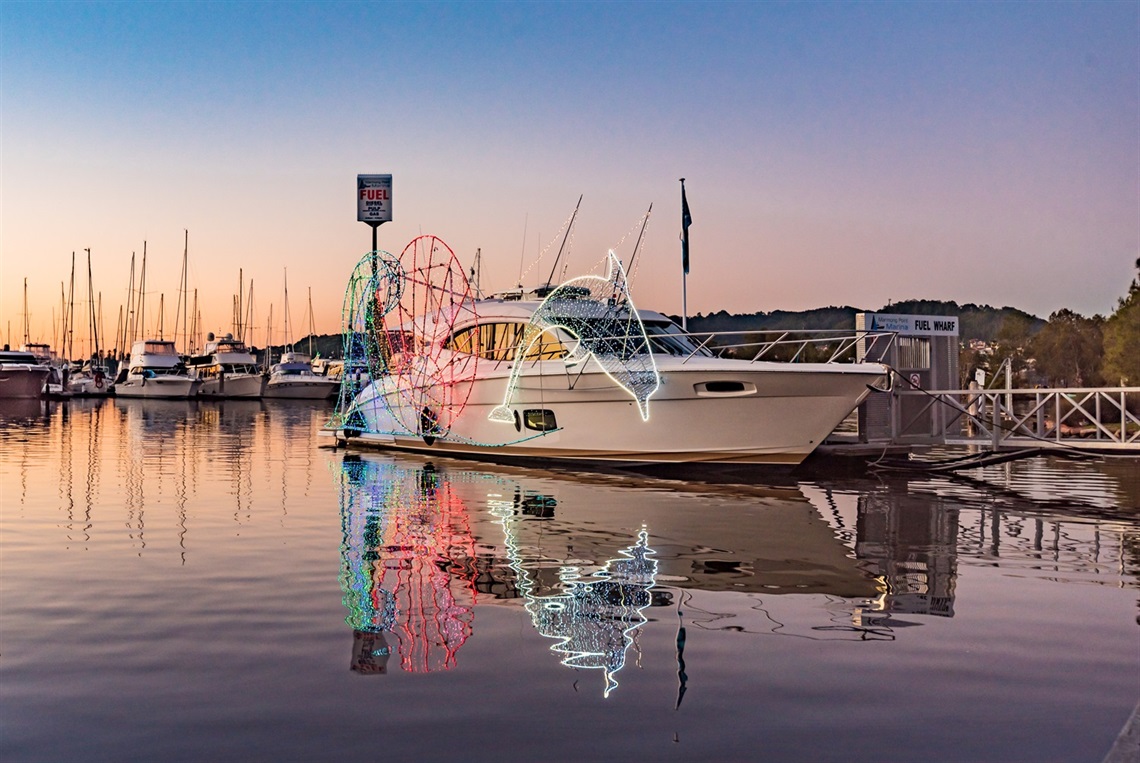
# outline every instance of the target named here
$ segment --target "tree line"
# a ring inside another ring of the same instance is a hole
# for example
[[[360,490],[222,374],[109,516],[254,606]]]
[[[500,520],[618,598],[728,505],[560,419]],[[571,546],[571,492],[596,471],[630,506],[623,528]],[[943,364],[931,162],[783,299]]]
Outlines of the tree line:
[[[1017,316],[1006,316],[993,341],[990,353],[984,354],[964,347],[959,367],[967,376],[973,368],[981,368],[991,373],[996,372],[1003,362],[1010,362],[1016,382],[1062,387],[1140,386],[1140,259],[1136,260],[1138,275],[1132,281],[1126,295],[1118,300],[1117,308],[1111,315],[1086,317],[1068,309],[1056,310],[1040,327]]]

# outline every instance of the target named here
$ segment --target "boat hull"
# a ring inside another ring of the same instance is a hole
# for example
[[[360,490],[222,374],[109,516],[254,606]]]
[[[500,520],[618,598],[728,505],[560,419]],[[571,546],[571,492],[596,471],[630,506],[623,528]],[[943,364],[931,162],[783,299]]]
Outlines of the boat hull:
[[[116,397],[133,398],[180,399],[196,397],[201,384],[200,380],[179,376],[159,376],[152,378],[140,378],[133,375],[115,385],[114,391]]]
[[[267,398],[284,399],[328,399],[336,395],[340,384],[333,380],[309,381],[286,381],[276,382],[271,379],[266,386],[263,396]]]
[[[635,400],[598,369],[569,374],[561,362],[543,363],[542,372],[522,376],[508,407],[516,415],[514,424],[489,420],[490,411],[504,401],[507,378],[483,378],[472,382],[466,404],[453,421],[433,411],[426,421],[441,420],[445,432],[411,431],[407,423],[421,420],[409,393],[392,377],[367,387],[357,399],[359,429],[340,430],[340,438],[363,445],[482,458],[560,460],[629,464],[680,463],[794,465],[804,460],[870,392],[869,385],[882,379],[885,369],[875,364],[755,364],[719,361],[714,364],[662,367],[660,387],[650,400],[648,418],[643,421]],[[528,421],[555,428],[545,431],[528,428]]]
[[[242,374],[238,375],[215,376],[202,381],[198,394],[202,398],[261,398],[265,387],[265,377],[259,374]]]
[[[45,385],[50,372],[48,368],[31,364],[19,366],[0,366],[0,399],[37,399],[43,397],[45,389]]]
[[[68,389],[72,396],[77,397],[100,397],[109,396],[112,392],[112,385],[109,379],[105,378],[99,379],[87,376],[81,377],[73,377],[69,380]]]

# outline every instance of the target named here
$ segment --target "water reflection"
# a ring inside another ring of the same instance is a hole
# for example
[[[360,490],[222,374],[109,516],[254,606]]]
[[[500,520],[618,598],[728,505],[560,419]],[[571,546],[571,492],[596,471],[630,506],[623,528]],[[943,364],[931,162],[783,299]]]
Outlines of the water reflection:
[[[343,541],[340,581],[353,639],[352,670],[367,674],[386,674],[392,650],[386,634],[394,635],[402,669],[409,672],[428,672],[453,668],[457,653],[472,631],[476,568],[467,508],[448,481],[428,463],[417,469],[405,469],[393,463],[346,456],[342,464],[339,484]]]
[[[1140,524],[1136,464],[1036,463],[976,471],[970,478],[820,476],[785,487],[579,474],[387,455],[350,456],[313,446],[327,411],[274,405],[109,400],[50,403],[28,411],[0,411],[0,595],[5,643],[0,672],[0,704],[6,712],[0,759],[84,760],[97,748],[113,759],[216,759],[230,749],[259,749],[267,757],[356,757],[374,750],[375,740],[343,729],[376,725],[377,691],[385,695],[385,751],[421,755],[426,733],[440,756],[490,757],[508,748],[517,758],[624,759],[638,754],[723,760],[774,759],[1100,760],[1135,704]],[[521,707],[545,722],[521,725],[504,707]],[[725,713],[726,699],[763,713]],[[450,734],[433,738],[445,706]],[[892,687],[868,704],[868,686]],[[387,679],[355,680],[362,673],[385,671]]]
[[[605,560],[600,569],[588,573],[580,564],[561,563],[556,568],[556,580],[543,580],[543,573],[551,570],[542,554],[528,555],[529,546],[518,537],[526,524],[526,515],[551,518],[556,501],[546,496],[528,496],[522,501],[517,490],[514,502],[491,498],[488,502],[489,511],[501,523],[510,566],[515,574],[515,586],[525,600],[525,607],[537,632],[558,642],[550,649],[561,656],[562,664],[575,668],[599,669],[603,671],[605,697],[618,686],[616,675],[625,664],[625,655],[638,627],[648,619],[641,612],[653,603],[652,589],[656,579],[657,563],[652,557],[655,553],[648,545],[648,531],[643,527],[638,533],[634,544],[621,550],[618,558]]]
[[[341,587],[353,638],[352,670],[365,673],[386,673],[394,648],[405,671],[448,669],[472,629],[475,603],[522,604],[538,634],[555,642],[550,650],[569,668],[601,671],[603,696],[615,690],[630,649],[638,650],[638,633],[650,607],[677,608],[679,593],[695,591],[744,594],[747,608],[775,621],[764,599],[790,593],[824,594],[837,603],[849,623],[855,603],[881,593],[881,588],[798,490],[737,486],[726,488],[665,486],[649,480],[513,470],[477,471],[452,462],[446,469],[410,458],[370,454],[345,456],[338,473],[343,541]],[[677,611],[679,663],[682,659],[686,620],[708,629],[755,630],[754,620],[743,613],[716,611],[688,596],[687,605],[695,621]],[[818,626],[831,626],[837,617],[830,609]]]

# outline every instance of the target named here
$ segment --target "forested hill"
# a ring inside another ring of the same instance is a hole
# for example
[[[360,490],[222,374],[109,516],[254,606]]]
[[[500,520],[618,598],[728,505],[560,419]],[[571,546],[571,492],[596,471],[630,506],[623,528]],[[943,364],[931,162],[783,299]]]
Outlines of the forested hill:
[[[706,315],[691,316],[688,320],[688,329],[696,333],[730,331],[750,331],[808,329],[854,330],[856,313],[870,311],[848,306],[842,307],[832,306],[803,311],[777,311],[735,315],[722,311]],[[960,339],[993,341],[1007,318],[1028,324],[1030,334],[1035,333],[1045,325],[1046,321],[1018,309],[1010,307],[995,308],[987,305],[980,306],[972,303],[961,305],[952,301],[913,300],[895,303],[872,312],[896,314],[935,315],[959,315]]]

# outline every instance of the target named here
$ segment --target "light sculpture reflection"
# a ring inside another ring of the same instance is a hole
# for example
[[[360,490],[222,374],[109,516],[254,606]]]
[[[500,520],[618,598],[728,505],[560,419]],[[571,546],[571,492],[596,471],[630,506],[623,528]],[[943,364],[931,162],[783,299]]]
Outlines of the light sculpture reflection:
[[[489,509],[503,527],[509,562],[516,575],[516,587],[525,600],[525,607],[540,634],[557,642],[550,649],[561,656],[561,663],[569,667],[602,670],[604,677],[603,696],[607,697],[619,685],[615,675],[625,666],[626,649],[632,644],[636,631],[647,619],[642,612],[651,605],[657,570],[656,554],[648,545],[648,531],[642,527],[634,544],[621,551],[621,558],[607,560],[601,569],[583,577],[581,567],[566,565],[559,567],[558,576],[561,593],[550,595],[536,595],[537,584],[515,536],[515,524],[521,520],[517,506],[510,501],[488,500]]]
[[[385,673],[391,652],[386,634],[394,634],[402,671],[429,672],[454,668],[457,652],[472,632],[475,598],[475,551],[467,508],[448,481],[428,464],[420,469],[403,469],[392,463],[346,456],[338,473],[342,528],[340,584],[347,613],[346,622],[354,631],[352,670],[363,673]]]
[[[606,276],[587,275],[568,280],[549,293],[528,322],[514,357],[523,358],[544,332],[563,329],[579,341],[565,361],[567,368],[584,364],[592,357],[613,382],[634,397],[643,420],[649,420],[648,400],[661,384],[643,323],[630,297],[624,267],[611,249],[608,253],[608,271]],[[513,423],[515,419],[510,406],[517,390],[524,363],[520,360],[514,364],[502,404],[491,411],[488,418],[496,422]]]

